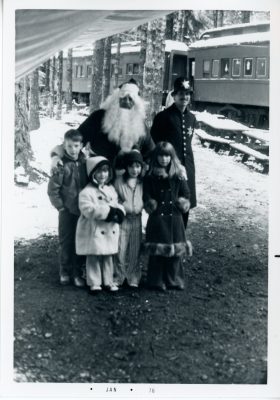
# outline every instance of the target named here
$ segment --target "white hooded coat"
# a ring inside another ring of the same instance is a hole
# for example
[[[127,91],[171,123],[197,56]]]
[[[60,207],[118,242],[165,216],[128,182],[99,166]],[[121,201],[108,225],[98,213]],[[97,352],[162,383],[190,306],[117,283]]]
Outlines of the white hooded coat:
[[[110,206],[112,207],[119,208],[125,215],[125,210],[118,202],[118,196],[116,191],[112,185],[105,185],[102,187],[96,183],[90,183],[79,193],[79,207],[81,214],[78,221],[76,233],[76,251],[78,255],[110,255],[118,253],[119,228],[119,224],[105,221],[110,211]],[[106,158],[100,156],[91,158],[87,162],[87,167],[88,173],[97,168],[99,163],[104,162]],[[90,163],[90,168],[88,167],[88,163]]]

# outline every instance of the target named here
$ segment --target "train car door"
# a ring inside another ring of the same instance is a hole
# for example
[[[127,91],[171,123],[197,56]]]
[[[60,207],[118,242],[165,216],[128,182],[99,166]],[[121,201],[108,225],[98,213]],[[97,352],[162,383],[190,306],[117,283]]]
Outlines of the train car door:
[[[187,66],[188,68],[187,62],[188,58],[187,55],[175,53],[173,51],[170,58],[170,62],[169,83],[169,88],[167,89],[172,90],[175,79],[181,76],[187,76]]]

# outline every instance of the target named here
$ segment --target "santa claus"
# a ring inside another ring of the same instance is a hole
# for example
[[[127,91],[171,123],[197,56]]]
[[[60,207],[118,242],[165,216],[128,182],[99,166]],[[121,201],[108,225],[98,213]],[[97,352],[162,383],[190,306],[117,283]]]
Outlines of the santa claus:
[[[154,147],[154,143],[152,139],[145,123],[145,104],[139,94],[139,88],[137,84],[133,79],[128,82],[123,84],[118,88],[104,101],[99,110],[95,111],[80,125],[78,129],[83,135],[83,142],[94,154],[104,156],[112,162],[116,161],[116,168],[122,169],[122,155],[134,148],[138,148],[141,152],[144,158],[148,157],[149,153]],[[57,146],[52,152],[53,161],[52,167],[56,166],[59,161],[62,150],[62,146]]]

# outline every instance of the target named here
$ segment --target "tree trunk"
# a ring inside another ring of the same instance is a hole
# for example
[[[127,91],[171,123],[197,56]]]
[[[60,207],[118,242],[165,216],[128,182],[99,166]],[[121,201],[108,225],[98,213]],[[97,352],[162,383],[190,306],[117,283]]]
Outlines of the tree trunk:
[[[47,107],[48,103],[50,88],[50,60],[49,60],[44,63],[45,75],[45,85],[43,95],[43,103],[45,107],[46,105]]]
[[[119,84],[119,72],[120,58],[121,40],[121,36],[119,33],[117,36],[117,46],[115,58],[114,71],[114,82],[113,86],[115,88],[113,89],[118,88]]]
[[[102,88],[102,102],[106,99],[109,94],[110,90],[110,86],[111,58],[111,51],[112,37],[110,36],[105,39],[104,44],[104,58],[103,67]]]
[[[218,26],[218,15],[219,11],[217,10],[213,10],[213,20],[214,28],[217,28]]]
[[[14,136],[15,144],[15,167],[23,166],[26,171],[32,156],[32,154],[30,141],[29,130],[28,115],[26,107],[26,99],[24,79],[23,77],[20,81],[16,82],[15,87],[15,138]]]
[[[92,78],[90,98],[90,113],[96,110],[100,107],[102,96],[102,83],[103,69],[104,47],[104,38],[95,42],[94,44],[92,62]]]
[[[30,80],[28,75],[26,75],[23,79],[23,92],[24,98],[25,106],[28,115],[30,106],[29,104],[30,102],[30,97],[29,92],[30,94]]]
[[[163,82],[164,54],[165,43],[164,39],[166,24],[165,18],[148,22],[147,33],[147,40],[146,59],[144,67],[143,83],[144,87],[143,96],[145,101],[149,102],[149,107],[147,111],[147,125],[151,126],[154,115],[161,110],[162,104],[162,88]]]
[[[166,26],[165,35],[165,39],[170,40],[172,40],[173,34],[174,15],[174,13],[171,13],[166,16]]]
[[[38,68],[31,74],[30,81],[30,102],[29,123],[29,129],[30,131],[38,129],[40,127],[39,112],[39,70]]]
[[[60,51],[59,54],[58,59],[57,78],[57,108],[56,119],[60,120],[61,119],[62,105],[62,89],[63,69],[63,51]]]
[[[242,11],[242,23],[248,23],[250,22],[250,18],[251,12],[249,11]]]
[[[219,10],[218,13],[218,27],[222,27],[224,24],[224,10]]]
[[[143,87],[144,89],[143,83],[144,67],[146,59],[147,39],[147,34],[148,24],[144,24],[140,26],[140,46],[139,65],[139,84],[140,92],[143,93]]]
[[[72,49],[68,49],[68,52],[66,66],[66,110],[68,113],[71,109],[72,111]]]
[[[53,118],[54,114],[54,85],[55,67],[55,61],[54,56],[50,61],[50,91],[48,105],[48,115],[51,117],[49,118]]]

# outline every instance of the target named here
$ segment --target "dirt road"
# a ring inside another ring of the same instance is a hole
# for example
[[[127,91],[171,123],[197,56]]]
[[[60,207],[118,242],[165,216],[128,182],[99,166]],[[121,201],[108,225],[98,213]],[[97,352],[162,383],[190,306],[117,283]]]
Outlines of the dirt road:
[[[15,380],[20,381],[58,382],[183,383],[220,383],[257,384],[266,383],[267,291],[267,255],[268,211],[267,188],[268,177],[255,171],[225,155],[219,155],[195,142],[194,146],[197,174],[197,186],[199,205],[191,214],[189,226],[189,235],[194,247],[194,256],[185,262],[186,287],[184,292],[170,291],[163,293],[149,291],[143,287],[133,292],[126,289],[114,294],[106,293],[93,297],[86,290],[59,286],[57,274],[57,236],[48,235],[29,240],[16,241],[15,249]]]

